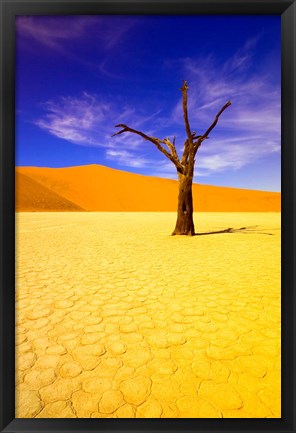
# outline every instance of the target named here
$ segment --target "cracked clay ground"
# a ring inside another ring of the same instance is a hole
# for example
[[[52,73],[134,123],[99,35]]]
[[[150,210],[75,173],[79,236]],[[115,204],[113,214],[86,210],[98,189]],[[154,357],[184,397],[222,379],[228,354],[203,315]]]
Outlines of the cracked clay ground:
[[[18,213],[17,217],[16,324],[16,417],[94,417],[280,417],[280,213],[203,213],[195,215],[196,232],[218,231],[230,227],[249,227],[243,231],[192,237],[170,236],[175,220],[175,213]]]

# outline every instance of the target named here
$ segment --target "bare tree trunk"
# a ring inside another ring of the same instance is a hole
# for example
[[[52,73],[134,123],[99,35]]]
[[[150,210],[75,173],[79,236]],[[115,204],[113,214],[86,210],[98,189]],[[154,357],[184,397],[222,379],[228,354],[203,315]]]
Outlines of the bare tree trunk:
[[[193,219],[193,203],[192,190],[193,174],[188,174],[184,175],[179,173],[179,188],[178,201],[177,220],[175,228],[172,235],[188,235],[195,236],[195,231]]]
[[[230,100],[225,104],[217,114],[212,124],[203,135],[197,135],[196,131],[191,131],[188,117],[187,102],[187,95],[188,85],[184,79],[182,88],[183,110],[184,120],[187,137],[184,143],[183,154],[181,159],[179,158],[175,143],[175,137],[172,142],[169,137],[161,139],[148,135],[140,131],[134,129],[124,124],[119,124],[115,126],[122,129],[111,136],[116,136],[126,132],[130,132],[138,135],[154,144],[158,150],[166,156],[175,166],[177,170],[179,178],[179,184],[178,207],[176,227],[171,235],[187,235],[194,236],[195,232],[193,218],[193,205],[192,188],[195,159],[196,154],[203,141],[209,138],[208,136],[214,128],[225,109],[231,105]]]

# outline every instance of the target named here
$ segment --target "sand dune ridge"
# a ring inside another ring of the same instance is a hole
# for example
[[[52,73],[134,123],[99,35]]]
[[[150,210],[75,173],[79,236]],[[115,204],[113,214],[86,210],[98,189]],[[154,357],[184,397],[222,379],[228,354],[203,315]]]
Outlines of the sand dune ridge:
[[[122,171],[99,165],[80,166],[63,168],[21,167],[16,167],[16,211],[146,211],[175,211],[177,207],[178,184],[175,180],[152,177]],[[193,184],[193,197],[195,211],[216,212],[280,212],[280,193],[240,189],[197,184]]]

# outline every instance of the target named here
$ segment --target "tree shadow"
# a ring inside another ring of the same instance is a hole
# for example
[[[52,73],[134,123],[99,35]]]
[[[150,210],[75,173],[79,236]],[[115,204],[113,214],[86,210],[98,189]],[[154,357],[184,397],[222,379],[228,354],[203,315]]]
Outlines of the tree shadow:
[[[252,234],[256,234],[273,235],[273,233],[269,233],[263,232],[257,229],[255,229],[259,226],[249,226],[249,227],[231,228],[231,227],[226,229],[215,231],[199,233],[195,233],[195,236],[199,236],[215,234],[232,233]]]

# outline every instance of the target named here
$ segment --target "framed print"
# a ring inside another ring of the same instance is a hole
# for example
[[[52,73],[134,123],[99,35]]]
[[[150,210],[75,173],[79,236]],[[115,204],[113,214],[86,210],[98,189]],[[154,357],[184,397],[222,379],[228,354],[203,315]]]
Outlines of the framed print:
[[[28,1],[0,0],[1,8],[1,352],[1,432],[181,431],[294,432],[295,358],[295,227],[295,1],[150,1]]]

